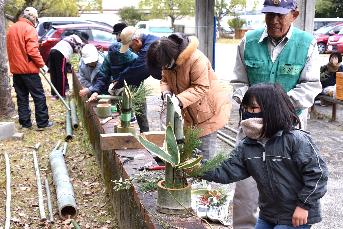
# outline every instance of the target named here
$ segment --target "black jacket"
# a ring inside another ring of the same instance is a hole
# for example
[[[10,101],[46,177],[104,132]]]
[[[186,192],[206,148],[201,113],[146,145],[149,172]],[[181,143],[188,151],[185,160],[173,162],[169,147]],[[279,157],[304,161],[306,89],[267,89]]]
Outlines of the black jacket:
[[[292,225],[292,216],[297,205],[309,211],[308,223],[313,224],[321,221],[320,204],[319,200],[326,192],[326,188],[328,176],[327,166],[320,156],[318,149],[308,134],[300,130],[293,130],[290,132],[279,132],[266,142],[265,146],[258,141],[247,138],[243,139],[233,151],[229,159],[223,162],[221,166],[205,174],[202,178],[207,180],[226,184],[245,179],[251,176],[256,180],[259,193],[259,199],[260,217],[268,222],[275,224],[279,224]]]

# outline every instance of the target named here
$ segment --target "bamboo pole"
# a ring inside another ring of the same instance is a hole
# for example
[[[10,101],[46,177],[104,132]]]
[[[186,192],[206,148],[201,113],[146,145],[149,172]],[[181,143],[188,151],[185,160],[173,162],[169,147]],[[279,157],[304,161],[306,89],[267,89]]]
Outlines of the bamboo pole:
[[[62,153],[64,157],[67,151],[67,148],[68,144],[66,141],[63,146],[63,148]]]
[[[9,229],[10,228],[11,210],[10,212],[11,196],[11,180],[10,165],[10,161],[7,153],[6,152],[4,153],[6,165],[6,214],[5,229]]]
[[[45,179],[45,186],[46,190],[47,202],[49,215],[49,219],[50,223],[53,223],[54,221],[53,214],[52,205],[51,198],[51,194],[48,181],[47,176]]]
[[[72,127],[75,129],[79,128],[78,127],[78,121],[79,123],[78,119],[77,114],[76,104],[74,99],[71,99],[70,101],[71,115],[71,119]]]
[[[49,84],[59,98],[67,109],[68,111],[72,110],[70,108],[67,104],[63,98],[59,93],[52,83],[51,82],[46,76],[46,74],[42,70],[41,68],[40,72]]]
[[[40,213],[41,221],[45,221],[46,220],[46,216],[44,206],[43,192],[42,187],[40,172],[37,156],[36,152],[34,150],[33,153],[33,158],[35,171],[36,175],[37,183],[38,197],[39,209]]]
[[[98,94],[97,99],[104,99],[117,100],[118,101],[122,99],[122,96],[118,96],[108,95],[99,95]]]
[[[166,123],[167,127],[170,124],[174,131],[174,129],[175,109],[173,103],[172,103],[170,95],[167,95],[167,110]],[[170,164],[166,162],[165,165],[165,186],[168,187],[173,187],[174,175],[174,169]]]
[[[73,130],[72,125],[71,112],[69,109],[66,113],[66,127],[65,125],[66,134],[65,141],[67,141],[72,140],[73,136]],[[67,101],[70,106],[70,104],[69,99],[68,101]]]

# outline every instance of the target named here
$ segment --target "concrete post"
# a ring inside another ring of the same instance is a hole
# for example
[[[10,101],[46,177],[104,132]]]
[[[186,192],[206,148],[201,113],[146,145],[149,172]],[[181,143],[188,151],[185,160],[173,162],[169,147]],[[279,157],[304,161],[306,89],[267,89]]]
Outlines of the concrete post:
[[[214,21],[214,9],[215,1],[213,0],[196,0],[196,10],[195,14],[196,24],[196,36],[198,37],[199,41],[199,49],[208,57],[212,64],[213,64],[213,53]]]
[[[313,32],[314,26],[315,8],[315,4],[316,0],[297,0],[298,6],[298,7],[300,14],[298,18],[295,22],[295,26],[303,30],[312,34]]]

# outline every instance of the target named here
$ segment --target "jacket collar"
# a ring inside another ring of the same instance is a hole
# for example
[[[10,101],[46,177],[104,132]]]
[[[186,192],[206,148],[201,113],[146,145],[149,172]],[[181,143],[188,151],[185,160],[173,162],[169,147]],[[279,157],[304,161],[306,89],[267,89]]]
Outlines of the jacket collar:
[[[176,61],[176,65],[182,65],[186,60],[190,58],[193,53],[197,50],[199,43],[198,39],[194,36],[190,36],[192,37],[189,37],[190,41],[186,48],[181,52]]]
[[[34,24],[29,20],[25,18],[21,17],[17,20],[20,21],[25,22],[33,26],[34,28]]]
[[[259,40],[259,43],[263,42],[264,40],[268,38],[268,35],[267,28],[265,25],[265,28]],[[288,41],[291,37],[293,32],[293,28],[294,28],[293,24],[291,24],[290,28],[285,37],[282,38],[282,40],[287,39]]]
[[[246,144],[260,144],[262,143],[258,140],[249,138],[250,137],[246,137],[243,139],[243,143]],[[267,143],[270,139],[274,139],[273,138],[282,136],[284,131],[282,130],[279,131],[275,134],[271,138],[267,140]]]

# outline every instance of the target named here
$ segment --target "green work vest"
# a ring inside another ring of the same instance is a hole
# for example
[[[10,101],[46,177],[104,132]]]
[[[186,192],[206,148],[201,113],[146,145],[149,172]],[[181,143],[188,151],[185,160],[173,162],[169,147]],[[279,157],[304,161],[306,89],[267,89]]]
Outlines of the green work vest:
[[[307,60],[308,50],[313,38],[310,34],[304,32],[294,27],[293,29],[291,37],[288,41],[275,61],[276,62],[272,62],[268,49],[268,40],[266,39],[259,43],[262,34],[265,29],[260,29],[248,32],[246,36],[246,42],[244,54],[244,60],[250,85],[253,85],[259,83],[279,83],[284,89],[287,92],[294,88],[298,82],[299,78]]]

